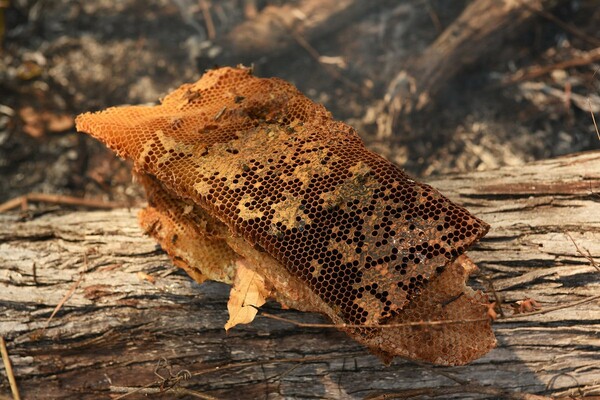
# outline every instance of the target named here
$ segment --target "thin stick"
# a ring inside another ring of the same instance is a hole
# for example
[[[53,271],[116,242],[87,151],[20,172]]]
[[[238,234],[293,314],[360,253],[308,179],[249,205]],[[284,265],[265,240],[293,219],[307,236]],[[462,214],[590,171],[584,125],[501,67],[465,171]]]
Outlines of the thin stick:
[[[154,394],[160,394],[164,393],[168,391],[172,391],[179,394],[186,394],[190,396],[206,400],[217,400],[217,398],[212,396],[195,391],[185,388],[180,387],[176,388],[169,389],[165,389],[150,387],[145,387],[141,388],[137,387],[117,386],[110,386],[110,391],[114,393],[122,393],[125,395],[116,397],[115,400],[120,399],[126,396],[136,393],[145,395]]]
[[[501,317],[505,317],[505,314],[502,308],[502,303],[496,291],[492,281],[489,277],[488,278],[487,276],[483,278],[487,281],[489,287],[492,292],[496,305]]]
[[[500,86],[509,86],[523,81],[535,79],[550,73],[555,70],[588,65],[600,60],[600,47],[599,47],[576,57],[550,65],[544,66],[537,66],[518,71],[508,78],[498,85]]]
[[[496,320],[496,322],[509,322],[514,319],[520,319],[525,318],[531,316],[544,314],[559,310],[573,307],[579,305],[587,303],[600,299],[600,295],[595,295],[583,299],[562,305],[543,309],[544,310],[540,310],[527,313],[511,315],[505,317],[501,319]]]
[[[179,388],[173,389],[174,392],[184,394],[190,395],[190,396],[206,400],[217,400],[217,398],[200,392],[185,388],[181,387],[177,387]]]
[[[597,134],[598,139],[600,140],[600,132],[597,124],[595,118],[594,114],[592,110],[592,107],[590,99],[588,97],[588,105],[590,110],[590,114]]]
[[[441,34],[443,31],[443,27],[438,15],[437,14],[435,10],[431,4],[429,0],[425,0],[425,3],[426,9],[431,20],[438,34]]]
[[[468,385],[471,381],[460,378],[451,374],[430,364],[425,363],[413,360],[411,361],[422,368],[427,369],[432,373],[440,375],[445,377],[461,385]]]
[[[288,29],[292,37],[297,43],[299,45],[328,73],[335,79],[339,81],[352,89],[360,94],[362,94],[361,86],[347,78],[335,68],[320,61],[320,55],[316,49],[299,33],[293,28],[289,27]]]
[[[366,324],[362,325],[342,324],[303,323],[286,318],[270,314],[262,311],[259,315],[260,316],[293,324],[299,327],[310,328],[334,328],[338,329],[359,328],[389,328],[419,326],[430,326],[454,324],[460,324],[489,321],[489,318],[466,319],[460,320],[444,320],[424,321],[390,324],[381,325],[377,324]],[[504,322],[515,319],[520,319],[531,316],[544,314],[559,310],[568,308],[587,303],[600,299],[600,295],[594,295],[580,300],[569,303],[532,312],[522,314],[510,315],[498,319],[494,322]]]
[[[215,39],[216,35],[216,32],[214,23],[210,11],[210,6],[211,6],[209,2],[205,0],[201,0],[200,5],[202,12],[206,25],[207,36],[211,40]]]
[[[36,286],[38,285],[37,276],[37,266],[36,262],[33,262],[32,269],[32,273],[33,281]]]
[[[113,202],[108,202],[99,200],[79,198],[70,196],[57,195],[38,193],[32,193],[15,198],[1,204],[0,205],[0,213],[19,207],[26,205],[28,201],[41,202],[53,204],[68,205],[104,209],[111,209],[125,207],[125,204]]]
[[[412,322],[389,324],[364,324],[360,325],[348,324],[303,323],[264,312],[262,312],[258,315],[268,318],[293,324],[299,327],[310,328],[334,328],[338,329],[359,328],[393,328],[404,327],[427,326],[462,324],[467,324],[477,322],[485,322],[491,320],[488,318],[477,318],[473,319],[451,320],[418,321]]]
[[[109,388],[111,392],[116,393],[124,393],[124,395],[116,397],[115,400],[117,400],[135,393],[144,394],[154,394],[161,393],[161,388],[145,387],[139,387],[117,386],[110,386]]]
[[[600,272],[600,268],[595,262],[589,251],[590,250],[585,250],[589,253],[587,255],[581,250],[570,234],[571,233],[564,231],[565,235],[569,238],[575,247],[578,253],[583,257],[588,260],[593,267]]]
[[[596,131],[599,141],[600,139],[600,132],[597,125],[594,114],[592,110],[591,102],[588,96],[588,106],[590,110],[591,117]],[[592,79],[594,79],[596,75],[600,70],[600,68],[597,68],[594,72]]]
[[[265,380],[268,385],[268,381],[275,382],[276,380],[280,380],[284,377],[288,375],[296,369],[300,367],[302,365],[299,363],[297,364],[292,366],[285,371],[281,373],[278,373],[270,377],[266,378],[266,373],[265,376]]]
[[[82,271],[79,276],[77,280],[71,287],[54,309],[51,315],[46,322],[44,327],[39,334],[40,338],[44,333],[48,327],[51,321],[56,314],[62,307],[70,298],[73,294],[81,282],[83,278],[84,272]],[[84,254],[84,260],[85,270],[87,270],[87,256],[88,255]]]
[[[10,386],[13,397],[14,400],[20,400],[20,397],[17,384],[9,357],[4,337],[0,336],[0,351],[2,358],[6,371]]]
[[[140,387],[131,387],[111,386],[109,390],[119,393],[124,393],[113,400],[119,400],[129,396],[133,394],[140,393],[145,394],[160,393],[162,389],[158,388],[154,388],[151,386],[159,385],[161,381],[155,381]]]

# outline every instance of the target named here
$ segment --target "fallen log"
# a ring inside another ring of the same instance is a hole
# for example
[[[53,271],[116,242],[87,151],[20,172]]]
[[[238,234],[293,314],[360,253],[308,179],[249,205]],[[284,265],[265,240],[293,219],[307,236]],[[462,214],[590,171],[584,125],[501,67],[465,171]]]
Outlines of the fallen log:
[[[536,10],[543,12],[556,6],[561,1],[551,0],[477,0],[470,3],[456,20],[442,32],[438,38],[420,55],[412,60],[408,60],[402,69],[389,84],[385,97],[386,110],[378,122],[379,136],[390,136],[401,129],[401,124],[406,124],[406,116],[424,110],[435,102],[436,96],[455,78],[468,67],[498,51],[503,41],[518,33],[537,16]]]
[[[600,294],[600,152],[589,152],[498,170],[439,177],[429,182],[493,226],[489,234],[469,254],[482,270],[474,283],[489,289],[491,284],[507,315],[513,314],[510,305],[532,297],[543,309],[561,308],[552,312],[524,314],[519,318],[500,318],[494,326],[499,346],[485,357],[465,367],[433,367],[397,359],[388,367],[336,329],[304,327],[260,316],[250,325],[237,327],[226,333],[228,286],[214,283],[197,284],[173,266],[153,240],[143,236],[136,220],[136,210],[88,211],[57,211],[33,217],[16,214],[0,214],[0,335],[6,339],[16,381],[24,398],[89,399],[116,397],[138,390],[125,398],[139,398],[172,387],[161,398],[179,396],[210,398],[275,398],[370,398],[424,396],[443,398],[541,398],[536,396],[598,395],[600,374],[600,300],[578,303]],[[282,309],[270,302],[263,309],[269,313],[303,323],[327,323],[321,316]],[[5,371],[0,369],[0,396],[10,393]]]
[[[335,32],[351,23],[356,19],[362,17],[377,6],[383,4],[383,0],[369,1],[347,0],[304,0],[291,4],[285,4],[278,6],[270,5],[265,8],[253,18],[240,24],[222,38],[216,41],[215,45],[220,51],[213,50],[212,54],[218,54],[217,61],[223,65],[258,62],[262,57],[278,55],[295,48],[299,47],[298,39],[312,41]]]

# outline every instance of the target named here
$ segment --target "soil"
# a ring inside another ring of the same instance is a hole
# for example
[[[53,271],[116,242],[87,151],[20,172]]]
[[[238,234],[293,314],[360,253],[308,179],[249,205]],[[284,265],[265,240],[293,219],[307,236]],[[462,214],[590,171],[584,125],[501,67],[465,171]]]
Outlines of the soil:
[[[290,81],[315,101],[322,103],[338,118],[356,127],[369,147],[418,176],[492,168],[599,147],[588,106],[600,110],[600,63],[555,70],[536,79],[503,86],[501,82],[523,68],[549,65],[572,58],[595,47],[589,43],[599,39],[600,11],[596,0],[563,1],[551,14],[591,38],[578,37],[546,18],[540,18],[500,46],[493,56],[477,63],[449,83],[432,108],[410,120],[409,126],[388,137],[379,134],[376,121],[387,86],[406,62],[421,53],[461,12],[469,1],[416,1],[385,2],[358,20],[350,21],[339,31],[309,43],[322,56],[318,60],[299,46],[279,56],[259,56],[253,62],[256,76],[277,76]],[[130,180],[129,166],[91,138],[74,132],[73,118],[79,113],[124,104],[153,103],[180,84],[198,79],[204,70],[220,64],[219,56],[211,53],[211,44],[252,15],[252,3],[258,12],[266,6],[285,2],[232,0],[207,2],[217,36],[209,40],[201,2],[189,0],[93,0],[82,2],[67,0],[12,0],[0,13],[6,27],[1,41],[0,74],[0,202],[31,192],[65,194],[106,200],[135,201],[144,198],[138,186]],[[344,79],[336,79],[329,68],[335,68]]]

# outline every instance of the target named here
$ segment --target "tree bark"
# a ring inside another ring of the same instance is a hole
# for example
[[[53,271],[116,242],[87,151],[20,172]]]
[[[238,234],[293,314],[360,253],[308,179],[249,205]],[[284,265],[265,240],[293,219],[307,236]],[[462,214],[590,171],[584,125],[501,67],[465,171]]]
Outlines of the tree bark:
[[[483,358],[465,367],[433,367],[397,359],[388,367],[336,329],[305,328],[259,316],[252,324],[234,328],[226,335],[228,286],[215,283],[197,284],[176,268],[150,238],[143,236],[136,220],[136,210],[56,211],[27,218],[14,214],[0,216],[0,335],[5,337],[22,398],[91,399],[110,398],[161,379],[153,372],[163,356],[172,366],[173,375],[182,369],[198,374],[180,382],[159,398],[193,397],[187,390],[219,398],[380,398],[384,394],[398,398],[413,396],[447,398],[539,398],[532,396],[598,395],[600,376],[600,304],[598,300],[544,314],[527,315],[522,318],[501,320],[494,324],[499,346]],[[600,294],[600,152],[589,152],[500,170],[439,177],[429,183],[491,224],[492,230],[469,254],[482,270],[473,284],[490,281],[510,314],[508,303],[533,297],[545,310]],[[282,309],[270,302],[262,310],[301,322],[328,322],[317,315]],[[0,371],[0,396],[10,394],[4,369]],[[133,400],[157,390],[156,385],[126,397]],[[73,292],[49,323],[49,316],[69,292]],[[168,378],[167,368],[160,368],[156,373]],[[162,382],[165,388],[175,383],[173,379]],[[216,365],[219,369],[198,373]]]

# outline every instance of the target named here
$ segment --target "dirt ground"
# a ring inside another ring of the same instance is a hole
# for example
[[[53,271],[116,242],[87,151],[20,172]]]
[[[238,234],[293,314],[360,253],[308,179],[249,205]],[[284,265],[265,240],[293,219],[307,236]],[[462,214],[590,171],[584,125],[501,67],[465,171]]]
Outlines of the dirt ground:
[[[560,1],[551,10],[551,17],[540,15],[500,44],[488,57],[481,59],[449,81],[430,109],[410,120],[409,126],[384,136],[377,122],[388,85],[407,61],[419,55],[461,14],[470,1],[412,0],[408,1],[383,1],[359,18],[347,21],[342,28],[309,42],[313,53],[298,45],[278,55],[262,54],[251,60],[257,76],[277,76],[292,82],[312,99],[325,105],[336,117],[356,127],[369,146],[417,176],[491,168],[595,148],[599,146],[589,109],[600,113],[600,60],[572,68],[554,68],[539,77],[510,84],[503,83],[526,68],[551,65],[571,59],[599,46],[600,11],[597,0]],[[215,54],[215,44],[236,26],[270,5],[283,5],[285,1],[238,0],[214,1],[172,0],[73,1],[12,0],[0,2],[4,27],[0,65],[0,202],[31,192],[64,194],[104,200],[133,201],[143,198],[138,187],[130,179],[129,166],[92,139],[75,132],[73,119],[78,113],[124,104],[153,103],[180,84],[198,79],[204,70],[236,59],[234,55],[226,60]],[[214,27],[214,38],[207,26],[210,21]]]

